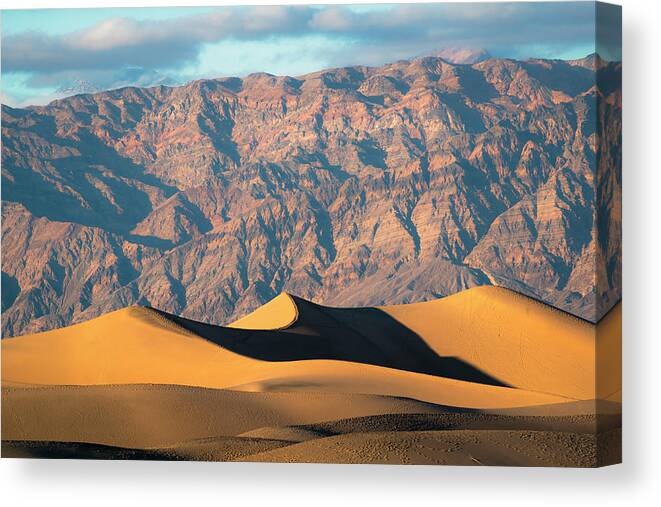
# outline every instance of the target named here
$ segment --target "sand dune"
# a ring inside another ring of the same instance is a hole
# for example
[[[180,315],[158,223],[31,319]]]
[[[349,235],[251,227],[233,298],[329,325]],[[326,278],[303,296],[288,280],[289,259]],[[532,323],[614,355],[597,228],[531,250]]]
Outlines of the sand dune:
[[[468,392],[480,388],[494,400],[506,391],[493,389],[493,385],[507,386],[537,394],[531,403],[552,403],[560,398],[589,399],[597,397],[595,378],[596,327],[505,289],[482,287],[432,302],[372,309],[331,309],[296,300],[298,319],[285,330],[273,332],[225,328],[192,322],[145,308],[132,307],[77,325],[40,334],[2,340],[3,381],[32,384],[109,384],[154,383],[192,385],[208,387],[275,390],[289,384],[291,388],[334,389],[412,397],[449,405],[448,401],[432,394],[440,389],[459,392],[472,407]],[[283,322],[276,317],[281,306],[288,320],[294,314],[290,297],[277,298],[269,309],[247,317],[243,325],[276,327]],[[616,330],[620,320],[618,308],[603,328]],[[603,384],[604,397],[613,393],[618,378],[614,373],[614,380]],[[264,360],[262,350],[278,349],[279,358]],[[598,348],[615,357],[616,346]],[[604,336],[619,336],[614,330]],[[457,380],[470,381],[470,387]],[[387,386],[384,392],[375,386]]]
[[[404,397],[437,404],[470,408],[501,408],[539,405],[572,401],[564,397],[516,389],[484,385],[374,366],[346,362],[321,360],[275,363],[261,362],[244,358],[227,359],[220,349],[185,350],[180,354],[164,354],[159,341],[140,353],[136,348],[130,356],[107,351],[104,361],[118,367],[95,370],[93,361],[84,371],[80,369],[73,374],[62,365],[54,372],[47,372],[47,365],[42,369],[37,368],[38,375],[19,375],[19,382],[41,385],[55,384],[67,385],[173,384],[253,392],[303,392],[367,394]],[[151,368],[142,368],[147,356]],[[12,378],[7,384],[20,387]],[[195,364],[203,364],[204,368],[196,368]],[[150,353],[153,347],[157,352]],[[212,353],[218,357],[209,357]]]
[[[379,308],[347,309],[327,308],[284,294],[228,327],[199,323],[147,308],[131,307],[68,328],[2,340],[3,440],[15,442],[2,448],[12,455],[39,455],[50,445],[55,456],[78,452],[91,456],[200,459],[293,459],[291,452],[301,453],[299,461],[315,460],[331,437],[362,450],[369,438],[362,433],[380,434],[386,448],[417,444],[410,432],[427,431],[447,443],[447,431],[526,431],[593,435],[598,411],[611,419],[619,416],[621,373],[619,365],[621,313],[619,304],[596,326],[507,290],[484,286],[432,302]],[[515,463],[537,448],[533,437],[524,455],[510,454],[503,458]],[[504,435],[484,437],[484,449],[499,445]],[[328,461],[351,459],[345,454],[326,454]],[[454,413],[456,425],[450,429],[444,417]],[[366,449],[355,455],[373,461]],[[597,407],[594,398],[609,398]],[[403,461],[417,458],[399,453]],[[604,367],[595,370],[596,356]],[[581,464],[590,460],[581,454]]]
[[[404,461],[431,452],[430,463],[454,457],[450,464],[487,464],[484,459],[494,454],[491,444],[501,446],[504,438],[513,432],[529,435],[513,449],[505,446],[495,464],[521,464],[526,456],[538,456],[527,464],[572,463],[572,444],[593,440],[598,417],[594,415],[565,415],[565,403],[526,410],[517,408],[510,416],[507,411],[474,411],[441,406],[393,397],[332,393],[251,393],[180,386],[150,385],[116,385],[112,386],[56,386],[3,389],[2,438],[14,444],[4,447],[5,456],[48,456],[48,445],[55,456],[74,457],[78,443],[96,444],[97,448],[82,446],[83,457],[111,458],[236,460],[250,457],[258,461],[389,462],[398,456]],[[556,458],[540,457],[536,437],[539,433],[543,435],[540,445],[557,445]],[[619,413],[599,419],[602,431],[610,431],[620,427]],[[425,450],[418,447],[420,431],[434,433],[435,444]],[[447,456],[434,454],[437,446],[456,448]],[[456,431],[467,431],[471,438],[457,440]],[[397,452],[391,456],[375,453],[378,449]],[[479,463],[469,463],[467,453],[478,457]],[[310,442],[311,448],[295,446],[301,442]],[[593,459],[585,449],[580,459]],[[559,456],[570,456],[564,461],[552,461]],[[347,449],[337,449],[337,445],[349,445]],[[566,436],[553,438],[552,433]]]
[[[415,464],[458,465],[587,467],[600,466],[602,457],[596,452],[595,435],[566,433],[552,431],[500,430],[455,430],[451,431],[429,431],[368,433],[356,433],[341,435],[285,446],[240,458],[239,461],[278,462]],[[619,435],[617,430],[606,435],[609,441],[606,447],[611,455],[607,463],[621,459],[617,447]]]
[[[622,402],[622,305],[618,304],[602,318],[596,327],[596,371],[597,397],[614,401]]]
[[[621,325],[620,304],[597,326],[555,309],[528,297],[498,287],[479,287],[445,298],[429,302],[383,307],[383,311],[425,339],[426,343],[439,355],[455,357],[478,366],[484,371],[510,385],[525,389],[557,394],[578,399],[605,397],[612,392],[610,383],[604,382],[597,393],[595,358],[599,349],[604,351],[603,356],[612,356],[614,360],[608,363],[608,376],[612,375],[613,383],[618,381],[619,356],[615,338]],[[598,344],[608,341],[609,345],[605,347]]]
[[[174,445],[184,441],[214,436],[237,436],[249,431],[268,426],[280,427],[326,421],[330,418],[341,419],[362,416],[392,413],[406,414],[443,412],[443,407],[407,399],[383,396],[336,393],[256,393],[167,385],[115,385],[111,386],[52,386],[36,388],[4,388],[3,393],[3,407],[2,416],[3,438],[14,440],[39,440],[88,442],[125,447],[148,447]]]
[[[471,430],[394,432],[345,434],[300,442],[242,437],[223,437],[198,440],[158,449],[140,449],[75,442],[29,441],[2,441],[2,457],[35,458],[180,460],[322,463],[355,463],[463,465],[585,467],[601,466],[621,462],[621,429],[604,432],[597,437],[593,434],[550,431],[502,430]]]
[[[298,309],[294,300],[288,293],[283,293],[272,300],[246,316],[235,321],[227,326],[229,327],[243,329],[272,330],[284,329],[294,324],[298,319]]]
[[[324,436],[355,431],[365,432],[378,430],[451,428],[494,429],[521,428],[517,421],[525,420],[525,429],[546,429],[552,427],[559,431],[576,432],[591,432],[596,424],[593,406],[580,406],[583,402],[563,403],[512,409],[489,409],[475,410],[432,404],[399,397],[340,393],[317,393],[303,392],[257,393],[168,385],[131,384],[102,386],[48,386],[29,388],[3,388],[2,438],[14,440],[31,440],[88,442],[125,447],[171,446],[186,440],[214,437],[244,436],[296,441],[290,434],[302,432]],[[600,424],[620,418],[616,409],[601,417]]]

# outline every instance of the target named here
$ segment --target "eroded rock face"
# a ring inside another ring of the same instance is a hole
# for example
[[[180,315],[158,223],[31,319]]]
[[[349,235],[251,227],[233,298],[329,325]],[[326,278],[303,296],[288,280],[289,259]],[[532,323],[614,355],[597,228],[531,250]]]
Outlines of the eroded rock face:
[[[256,74],[245,77],[197,81],[181,87],[128,88],[58,100],[45,107],[2,110],[2,336],[12,336],[65,325],[137,302],[199,320],[226,324],[285,290],[325,304],[353,306],[403,303],[439,297],[477,285],[493,283],[519,290],[594,322],[620,298],[621,95],[619,89],[620,65],[591,59],[568,62],[487,59],[471,65],[455,65],[435,56],[373,68],[357,67],[327,70],[296,78]]]

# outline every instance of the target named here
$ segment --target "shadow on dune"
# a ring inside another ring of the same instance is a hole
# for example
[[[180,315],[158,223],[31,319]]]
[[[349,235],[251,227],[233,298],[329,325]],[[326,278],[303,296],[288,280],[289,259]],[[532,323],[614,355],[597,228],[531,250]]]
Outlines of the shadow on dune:
[[[156,310],[160,314],[186,329],[220,346],[239,354],[264,361],[286,361],[319,359],[338,360],[374,365],[490,385],[509,386],[459,358],[440,356],[419,336],[384,312],[376,308],[365,308],[345,309],[324,307],[292,296],[298,308],[299,314],[298,320],[288,328],[280,330],[247,330],[223,327],[197,322]]]
[[[77,442],[63,442],[30,440],[20,441],[3,441],[1,447],[2,456],[6,458],[67,459],[122,460],[175,460],[180,458],[173,454],[168,454],[159,450],[132,449],[93,443]]]

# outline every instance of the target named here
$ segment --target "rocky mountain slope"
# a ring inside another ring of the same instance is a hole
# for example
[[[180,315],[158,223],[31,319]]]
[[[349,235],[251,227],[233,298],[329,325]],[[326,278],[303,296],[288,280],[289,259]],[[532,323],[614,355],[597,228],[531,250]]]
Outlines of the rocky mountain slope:
[[[42,107],[2,110],[2,336],[12,336],[61,326],[135,303],[214,323],[230,322],[285,290],[320,303],[342,306],[393,304],[436,298],[476,285],[497,284],[518,290],[589,320],[596,321],[620,298],[621,91],[619,63],[607,63],[594,56],[578,61],[489,59],[473,64],[452,64],[438,57],[417,58],[376,68],[354,67],[327,70],[294,78],[264,74],[192,82],[182,87],[127,88],[66,98]]]

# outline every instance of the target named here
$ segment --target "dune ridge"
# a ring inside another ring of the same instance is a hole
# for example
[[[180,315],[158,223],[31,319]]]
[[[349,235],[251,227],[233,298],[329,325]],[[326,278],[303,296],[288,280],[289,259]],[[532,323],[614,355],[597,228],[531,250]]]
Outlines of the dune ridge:
[[[227,325],[227,327],[242,329],[271,330],[276,330],[285,329],[291,326],[298,320],[299,314],[298,307],[294,299],[290,294],[283,292],[275,298],[255,310],[247,315]]]
[[[344,378],[387,383],[387,376],[396,384],[402,379],[420,386],[439,383],[459,385],[456,381],[468,381],[490,392],[492,385],[571,399],[591,399],[613,394],[613,383],[604,383],[601,392],[597,392],[595,358],[598,350],[617,349],[618,307],[598,327],[505,289],[481,286],[435,301],[374,309],[340,309],[323,307],[283,294],[260,310],[232,324],[246,328],[213,326],[184,319],[148,308],[130,307],[66,328],[2,341],[3,381],[33,384],[97,384],[152,383],[192,385],[217,388],[252,385],[272,386],[280,382],[314,383],[325,378],[334,386]],[[610,345],[598,348],[597,335],[608,337]],[[274,350],[274,360],[264,360],[263,350]],[[616,360],[608,373],[617,379]],[[288,328],[279,327],[286,319]],[[281,319],[280,308],[287,318]]]

